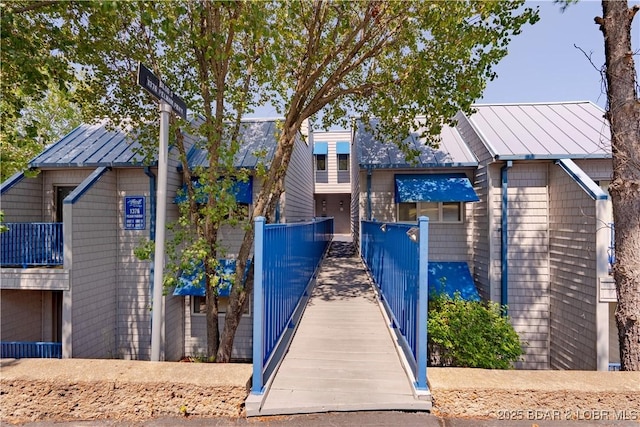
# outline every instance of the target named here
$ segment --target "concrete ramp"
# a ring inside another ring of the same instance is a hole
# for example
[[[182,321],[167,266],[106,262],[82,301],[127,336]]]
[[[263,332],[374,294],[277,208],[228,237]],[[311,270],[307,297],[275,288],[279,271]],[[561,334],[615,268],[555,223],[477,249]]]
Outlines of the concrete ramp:
[[[246,407],[248,416],[308,413],[334,411],[384,410],[431,410],[431,396],[427,394],[417,396],[402,361],[402,356],[367,273],[351,242],[340,242],[334,241],[320,268],[314,289],[288,352],[266,392],[258,410],[256,401]]]

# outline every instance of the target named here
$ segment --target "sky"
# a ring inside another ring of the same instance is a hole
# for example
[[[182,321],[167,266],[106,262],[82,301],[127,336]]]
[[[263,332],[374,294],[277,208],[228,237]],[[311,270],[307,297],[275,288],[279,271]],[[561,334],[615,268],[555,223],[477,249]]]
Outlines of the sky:
[[[488,84],[480,103],[573,101],[589,100],[604,108],[606,101],[599,71],[604,63],[604,41],[602,33],[592,18],[603,15],[601,1],[584,0],[572,5],[563,13],[560,6],[549,1],[527,1],[526,5],[532,7],[538,6],[540,11],[540,20],[532,26],[527,26],[520,35],[514,37],[509,46],[509,53],[494,69],[498,74],[498,78]],[[636,52],[640,52],[640,14],[635,17],[632,32],[632,47]],[[636,55],[634,59],[636,68],[640,70],[640,55]],[[640,0],[630,0],[629,5],[640,4]],[[592,65],[584,53],[591,55]]]
[[[533,102],[583,101],[591,101],[603,108],[606,104],[600,71],[604,63],[604,39],[598,25],[594,24],[594,17],[602,15],[602,6],[600,0],[582,0],[570,6],[562,13],[561,6],[551,0],[526,1],[525,7],[539,7],[540,20],[533,25],[526,25],[520,35],[514,36],[508,48],[509,52],[494,68],[499,77],[488,83],[483,96],[477,103],[510,103]],[[632,47],[637,54],[634,58],[636,68],[640,71],[640,12],[633,21],[632,36]],[[276,117],[275,108],[265,106],[258,109],[252,117]],[[640,0],[628,0],[629,6],[640,4]],[[591,56],[591,63],[585,54]]]

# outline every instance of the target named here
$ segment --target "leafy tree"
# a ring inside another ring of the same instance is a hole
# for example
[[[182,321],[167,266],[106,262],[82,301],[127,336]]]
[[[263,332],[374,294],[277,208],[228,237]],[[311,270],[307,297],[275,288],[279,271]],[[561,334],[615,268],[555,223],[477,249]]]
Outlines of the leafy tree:
[[[0,91],[0,143],[2,167],[1,181],[16,172],[24,169],[28,160],[41,151],[44,145],[66,130],[66,126],[62,125],[63,129],[54,129],[58,124],[62,124],[69,118],[71,105],[67,96],[68,88],[73,86],[74,75],[62,51],[71,41],[54,22],[63,8],[55,2],[21,1],[2,2],[0,4]],[[45,114],[53,113],[55,120],[46,119],[41,116]],[[48,10],[46,15],[37,12],[44,9]],[[59,112],[63,117],[58,121]],[[25,119],[24,115],[29,115],[30,119]],[[63,110],[56,112],[59,107]]]
[[[616,259],[613,269],[618,301],[616,318],[619,334],[621,366],[622,370],[640,371],[640,188],[640,111],[639,88],[633,59],[634,53],[631,44],[631,23],[640,8],[637,4],[630,8],[626,1],[610,0],[602,0],[603,16],[594,18],[603,33],[605,45],[607,109],[606,115],[610,123],[613,160],[613,177],[609,189],[612,200],[615,229],[615,241]]]
[[[264,88],[283,115],[282,131],[276,152],[253,209],[253,218],[260,215],[271,219],[284,188],[284,177],[293,149],[295,134],[306,119],[322,113],[322,123],[326,126],[335,123],[347,124],[347,110],[365,117],[377,116],[381,125],[375,130],[397,142],[414,129],[415,116],[426,114],[427,120],[420,124],[427,129],[426,134],[435,144],[443,124],[449,122],[458,110],[469,111],[471,104],[480,97],[487,79],[494,78],[492,68],[506,53],[510,37],[520,32],[523,25],[537,21],[537,13],[529,9],[519,9],[523,1],[397,2],[365,1],[282,1],[274,5],[274,14],[270,16],[271,38],[264,54],[276,67],[264,83]],[[251,282],[244,289],[237,281],[246,264],[253,242],[253,228],[248,228],[237,261],[236,280],[230,296],[231,311],[227,313],[218,360],[229,360],[232,340],[251,289]],[[410,156],[415,154],[406,147],[402,147]]]
[[[0,161],[2,165],[0,181],[3,181],[15,173],[25,169],[29,160],[36,156],[48,145],[54,143],[81,123],[80,109],[72,100],[72,92],[62,91],[52,84],[42,97],[22,99],[23,105],[21,114],[16,120],[12,120],[12,127],[6,126],[0,136]]]
[[[66,2],[63,7],[54,2],[24,2],[22,8],[11,11],[35,37],[44,31],[43,40],[57,32],[64,42],[58,48],[81,76],[75,96],[82,101],[84,117],[109,117],[115,125],[124,124],[136,128],[138,139],[147,140],[151,155],[156,143],[149,136],[157,114],[155,106],[135,83],[137,61],[145,63],[186,100],[189,109],[201,118],[197,127],[178,119],[173,119],[174,141],[181,153],[188,195],[175,236],[184,238],[182,245],[176,245],[174,268],[193,268],[193,263],[203,261],[206,279],[208,356],[221,363],[229,360],[236,330],[253,288],[252,280],[242,281],[253,242],[253,218],[260,215],[271,219],[284,188],[284,179],[293,148],[294,139],[303,122],[320,114],[323,125],[346,122],[346,111],[381,118],[379,131],[400,141],[411,130],[416,115],[427,115],[426,131],[435,144],[441,126],[449,121],[458,110],[469,111],[471,103],[480,96],[487,80],[493,78],[492,68],[507,52],[508,41],[526,24],[538,20],[535,11],[521,8],[524,0],[512,1],[407,2],[339,1],[222,2],[185,0],[173,2]],[[240,119],[265,100],[270,100],[283,117],[276,153],[264,176],[260,194],[255,201],[236,265],[236,272],[222,335],[218,336],[216,261],[223,249],[218,244],[218,229],[228,222],[235,203],[225,192],[233,179],[244,179],[247,171],[234,171],[232,159],[239,146]],[[198,145],[207,151],[209,168],[192,171],[187,167],[184,140],[186,132],[196,137]],[[196,203],[201,192],[208,194],[207,203]],[[195,178],[201,185],[202,191],[191,185]],[[30,22],[43,22],[42,26],[32,26]],[[176,276],[167,275],[169,285]]]
[[[513,368],[513,363],[519,361],[524,352],[519,338],[508,318],[502,315],[502,308],[494,302],[465,301],[458,294],[451,298],[441,295],[429,301],[428,334],[429,361],[432,366],[446,366],[467,367],[491,369],[506,369]]]

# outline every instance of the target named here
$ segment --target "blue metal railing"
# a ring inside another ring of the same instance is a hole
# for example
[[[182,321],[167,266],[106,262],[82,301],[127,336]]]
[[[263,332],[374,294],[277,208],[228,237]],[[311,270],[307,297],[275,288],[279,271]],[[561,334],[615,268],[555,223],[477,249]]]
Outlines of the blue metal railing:
[[[253,375],[252,392],[262,394],[266,369],[284,334],[291,325],[292,318],[298,307],[332,238],[333,232],[333,217],[310,222],[294,224],[266,224],[263,216],[255,219],[254,295],[253,354]]]
[[[17,359],[24,358],[62,358],[62,344],[55,342],[0,342],[0,358],[13,358]]]
[[[395,327],[411,352],[412,360],[415,369],[416,389],[426,390],[427,339],[428,267],[428,218],[422,216],[417,225],[390,223],[383,223],[372,221],[361,221],[361,255],[375,282],[380,291],[384,303]]]
[[[614,223],[609,223],[610,231],[610,244],[608,248],[608,258],[609,274],[612,274],[613,264],[614,266],[615,260],[615,232]]]
[[[63,265],[64,258],[63,253],[63,223],[3,223],[9,230],[0,234],[0,266],[20,266],[24,268],[37,265],[42,266],[50,266]]]

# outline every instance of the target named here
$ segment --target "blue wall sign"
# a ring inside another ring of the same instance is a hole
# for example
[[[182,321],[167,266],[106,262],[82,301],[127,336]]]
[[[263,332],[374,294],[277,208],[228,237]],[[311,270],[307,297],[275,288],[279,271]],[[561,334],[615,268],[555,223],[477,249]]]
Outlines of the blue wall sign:
[[[125,215],[124,222],[124,230],[146,230],[145,201],[145,196],[128,196],[124,198]]]

